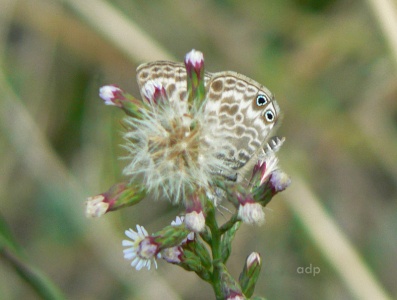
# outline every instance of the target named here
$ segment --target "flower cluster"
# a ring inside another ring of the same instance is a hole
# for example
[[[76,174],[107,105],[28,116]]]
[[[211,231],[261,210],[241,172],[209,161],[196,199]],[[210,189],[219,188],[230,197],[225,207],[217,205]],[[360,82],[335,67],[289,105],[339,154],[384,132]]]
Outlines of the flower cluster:
[[[131,180],[114,185],[106,192],[87,199],[86,206],[86,215],[90,217],[98,217],[106,213],[128,206],[134,205],[146,198],[167,199],[174,203],[182,203],[185,211],[168,226],[150,236],[143,226],[137,225],[136,230],[130,229],[124,232],[129,239],[123,240],[124,256],[137,271],[143,268],[150,269],[153,263],[157,269],[157,259],[161,258],[196,274],[213,285],[216,292],[229,299],[241,299],[251,296],[259,273],[261,261],[258,253],[250,254],[238,283],[231,277],[225,266],[231,251],[231,243],[241,223],[260,225],[265,221],[264,208],[277,193],[283,191],[290,183],[289,177],[279,169],[276,154],[285,139],[274,138],[252,159],[257,159],[250,179],[242,182],[225,175],[232,171],[219,152],[223,139],[209,139],[211,129],[206,122],[206,82],[208,74],[204,72],[204,58],[201,52],[193,50],[186,55],[184,64],[170,63],[166,66],[163,62],[147,64],[138,68],[138,82],[140,86],[142,100],[136,99],[114,84],[100,88],[100,96],[106,105],[111,105],[122,109],[127,115],[124,123],[127,130],[125,135],[128,164],[123,171]],[[235,206],[235,211],[229,221],[221,226],[217,224],[215,216],[219,202],[227,200]]]

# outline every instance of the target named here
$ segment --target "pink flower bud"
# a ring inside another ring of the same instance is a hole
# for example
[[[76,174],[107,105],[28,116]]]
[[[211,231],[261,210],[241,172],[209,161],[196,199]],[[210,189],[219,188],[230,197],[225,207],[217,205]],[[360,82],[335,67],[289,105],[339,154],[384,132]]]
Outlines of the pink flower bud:
[[[123,92],[118,86],[114,85],[107,85],[100,88],[99,96],[103,99],[105,104],[107,105],[120,106],[117,101],[118,100],[124,99]]]
[[[185,59],[185,64],[187,75],[187,88],[188,102],[197,108],[204,102],[206,92],[204,78],[205,74],[204,69],[204,58],[202,53],[193,49],[193,50],[186,54]]]
[[[263,161],[261,165],[261,169],[260,185],[264,183],[269,177],[271,173],[275,171],[278,167],[278,159],[273,153],[268,156],[267,156],[265,161]]]
[[[136,204],[140,202],[144,197],[146,193],[143,189],[125,182],[121,182],[112,186],[108,191],[92,197],[89,197],[86,202],[86,217],[99,217],[108,212],[120,209],[127,206],[131,206]]]
[[[158,104],[166,100],[167,98],[166,92],[165,89],[160,82],[152,80],[149,80],[145,85],[143,90],[143,94],[146,100],[150,103]]]
[[[203,69],[204,64],[204,60],[203,53],[194,49],[185,55],[185,64],[187,71],[188,74],[192,74],[191,73],[193,69],[196,74],[200,79],[200,74],[202,69]]]

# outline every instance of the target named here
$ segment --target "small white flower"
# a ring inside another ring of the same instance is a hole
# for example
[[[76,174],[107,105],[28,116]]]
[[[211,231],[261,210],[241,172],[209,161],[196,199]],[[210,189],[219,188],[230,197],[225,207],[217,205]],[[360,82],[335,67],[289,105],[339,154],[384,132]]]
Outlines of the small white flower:
[[[238,217],[245,223],[251,224],[254,225],[260,225],[264,223],[265,219],[265,215],[262,207],[259,203],[247,202],[243,204],[240,204],[238,212]]]
[[[85,210],[86,217],[99,217],[106,213],[109,207],[109,203],[105,202],[103,202],[106,198],[102,195],[98,195],[93,197],[88,197],[86,203],[86,212]]]
[[[116,93],[122,92],[123,91],[119,88],[113,85],[107,85],[100,88],[99,96],[103,99],[105,104],[108,105],[116,105],[114,102],[115,97]]]
[[[184,218],[186,217],[182,216],[177,216],[175,220],[171,222],[171,225],[174,226],[178,226],[182,224],[183,224]],[[194,232],[190,232],[187,237],[187,239],[184,239],[182,242],[182,244],[186,243],[187,240],[191,240],[190,241],[194,240],[195,236]]]
[[[205,226],[205,218],[202,210],[199,213],[195,211],[191,211],[193,212],[186,213],[185,220],[186,227],[194,232],[201,232],[204,230]]]
[[[150,270],[152,260],[157,270],[157,263],[155,259],[158,249],[158,245],[152,242],[147,232],[143,226],[136,225],[137,232],[131,229],[125,231],[126,236],[132,240],[123,240],[122,245],[127,248],[123,250],[125,260],[132,260],[131,266],[136,268],[137,271],[145,267]]]

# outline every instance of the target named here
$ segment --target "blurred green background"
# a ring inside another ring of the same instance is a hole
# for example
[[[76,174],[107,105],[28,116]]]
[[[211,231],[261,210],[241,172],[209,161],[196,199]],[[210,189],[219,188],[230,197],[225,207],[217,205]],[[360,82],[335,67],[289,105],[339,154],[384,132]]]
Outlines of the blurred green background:
[[[397,5],[395,1],[322,0],[238,1],[219,0],[215,1],[174,0],[158,1],[132,0],[103,1],[95,0],[0,0],[0,201],[2,237],[0,263],[0,299],[38,299],[37,293],[15,272],[8,250],[14,248],[24,262],[46,274],[68,299],[213,299],[212,288],[194,275],[160,260],[158,270],[136,272],[122,257],[121,242],[125,229],[139,224],[154,232],[169,224],[180,209],[163,202],[145,201],[135,207],[108,214],[99,219],[87,220],[84,216],[84,198],[107,190],[111,185],[124,179],[121,172],[126,162],[118,158],[125,152],[120,148],[123,112],[104,105],[98,95],[99,86],[115,83],[134,95],[138,95],[134,71],[141,62],[162,59],[176,59],[181,62],[185,54],[193,48],[204,52],[207,71],[234,70],[261,82],[275,94],[284,115],[278,134],[287,138],[279,155],[282,168],[291,175],[293,183],[287,191],[276,196],[266,210],[267,222],[261,227],[243,226],[237,235],[228,265],[233,275],[237,277],[248,254],[253,251],[261,253],[263,261],[262,273],[255,294],[272,299],[372,299],[382,291],[397,298],[397,188],[397,43],[393,39],[397,34],[395,10],[381,10],[383,3]],[[321,274],[299,274],[298,268],[311,266],[321,268]],[[6,227],[15,243],[13,247],[5,237]]]

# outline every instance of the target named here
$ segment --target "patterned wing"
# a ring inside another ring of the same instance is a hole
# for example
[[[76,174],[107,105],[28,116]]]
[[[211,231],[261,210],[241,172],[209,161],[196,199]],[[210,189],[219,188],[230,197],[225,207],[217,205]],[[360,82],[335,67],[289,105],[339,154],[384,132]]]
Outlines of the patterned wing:
[[[181,101],[180,105],[184,102],[187,109],[186,98],[187,90],[187,86],[186,79],[187,75],[185,67],[183,63],[178,63],[167,61],[157,61],[140,65],[137,69],[137,80],[142,98],[144,98],[144,92],[145,84],[151,80],[156,81],[162,85],[165,89],[167,94],[168,99],[172,102],[177,100]],[[205,77],[205,82],[208,83],[211,74],[206,72]]]
[[[219,154],[232,169],[239,170],[245,166],[248,166],[249,161],[264,145],[279,117],[280,109],[271,92],[265,87],[245,76],[235,72],[227,71],[213,74],[207,86],[207,100],[205,108],[206,122],[212,129],[212,138],[220,138],[224,140],[222,148]],[[257,163],[253,159],[253,163]]]

